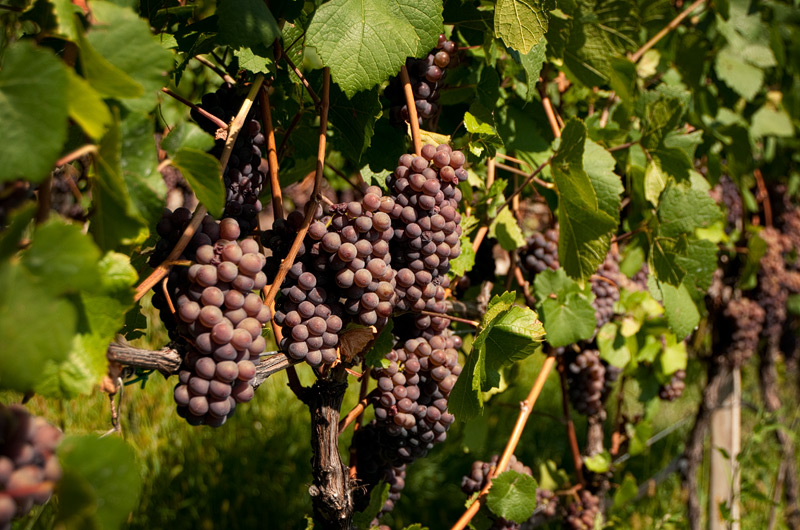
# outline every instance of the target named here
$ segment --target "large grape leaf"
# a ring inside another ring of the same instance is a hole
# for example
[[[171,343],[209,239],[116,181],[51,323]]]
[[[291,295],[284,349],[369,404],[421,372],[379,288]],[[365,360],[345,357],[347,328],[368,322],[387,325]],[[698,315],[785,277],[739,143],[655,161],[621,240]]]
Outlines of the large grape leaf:
[[[11,43],[6,50],[0,72],[0,114],[4,120],[3,139],[0,144],[0,182],[21,178],[38,183],[47,176],[58,156],[66,139],[68,108],[67,90],[68,80],[65,69],[59,60],[48,50],[37,48],[28,40]]]
[[[604,260],[609,247],[611,234],[617,227],[618,221],[601,207],[591,179],[584,168],[584,146],[586,138],[586,127],[580,120],[572,119],[566,125],[562,133],[559,148],[552,161],[552,172],[559,196],[558,216],[559,222],[559,260],[565,271],[574,278],[585,279],[595,272],[600,263]],[[603,207],[612,208],[611,195],[605,191]],[[593,170],[598,176],[606,173],[602,168],[598,171]]]
[[[547,30],[548,21],[544,0],[498,0],[495,9],[494,28],[495,36],[501,39],[510,48],[518,51],[522,54],[527,54],[533,47],[539,43]]]
[[[539,302],[537,308],[542,319],[547,336],[548,343],[555,347],[560,347],[590,338],[594,332],[596,325],[595,314],[590,297],[590,289],[588,285],[583,289],[573,280],[567,277],[562,268],[556,271],[547,270],[536,275],[534,283],[536,297]]]
[[[72,435],[62,441],[58,454],[64,474],[58,485],[57,492],[59,498],[57,519],[59,524],[68,530],[89,529],[118,529],[137,504],[142,481],[134,450],[127,442],[118,436],[100,437],[93,435]]]
[[[229,45],[235,48],[250,48],[261,45],[270,46],[275,39],[280,35],[280,30],[276,21],[266,3],[261,0],[222,0],[218,3],[217,12],[219,19],[219,30],[218,37],[221,44]]]
[[[420,57],[434,47],[443,28],[441,0],[331,0],[318,8],[307,30],[306,44],[316,49],[324,64],[330,67],[333,80],[338,84],[348,97],[352,97],[356,92],[370,88],[396,74],[404,63],[407,57]]]
[[[673,237],[683,234],[690,234],[699,228],[705,228],[722,219],[722,213],[719,207],[708,194],[698,190],[679,185],[670,185],[662,195],[658,209],[659,227],[659,234],[666,237]]]
[[[160,89],[168,80],[167,73],[173,66],[173,53],[162,46],[156,36],[152,35],[147,21],[139,17],[132,9],[115,5],[110,2],[97,2],[92,5],[92,14],[96,21],[87,34],[86,39],[92,48],[119,71],[123,72],[139,86],[141,95],[137,97],[128,96],[122,101],[125,106],[139,112],[148,112],[156,106]]]
[[[531,354],[544,337],[544,330],[535,313],[531,309],[514,305],[515,292],[507,292],[492,299],[482,319],[481,329],[473,343],[473,348],[450,396],[449,410],[463,422],[481,413],[483,408],[483,393],[499,385],[500,378],[499,369]]]
[[[201,204],[205,206],[212,216],[220,217],[225,206],[225,187],[220,175],[220,167],[219,160],[205,152],[190,148],[182,148],[177,152],[172,164],[179,169],[192,188]]]
[[[112,118],[107,106],[100,96],[86,80],[76,74],[74,70],[68,69],[68,104],[69,116],[90,136],[96,140],[100,139],[111,122]]]

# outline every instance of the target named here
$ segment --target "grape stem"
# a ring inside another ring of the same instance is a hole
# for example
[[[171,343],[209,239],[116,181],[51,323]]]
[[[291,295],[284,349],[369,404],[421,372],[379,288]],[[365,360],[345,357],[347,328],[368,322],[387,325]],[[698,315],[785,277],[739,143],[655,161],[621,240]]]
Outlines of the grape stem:
[[[468,319],[450,315],[446,313],[441,313],[432,311],[424,310],[417,312],[422,315],[445,318],[451,320],[469,325],[475,327],[480,327],[480,322],[473,320]]]
[[[59,167],[69,163],[78,159],[86,155],[95,154],[99,151],[96,145],[87,144],[69,153],[60,159],[56,161],[54,167]]]
[[[583,464],[577,440],[574,424],[571,418],[569,405],[568,388],[566,377],[566,368],[563,356],[559,356],[558,368],[562,398],[562,407],[563,421],[566,426],[569,444],[577,479],[581,486],[585,486],[585,480],[582,470]]]
[[[542,89],[541,94],[542,104],[546,115],[550,124],[553,133],[556,138],[561,138],[561,126],[559,121],[556,115],[550,99],[545,93],[544,89]]]
[[[408,110],[409,122],[411,128],[412,138],[416,155],[421,156],[422,143],[416,106],[410,79],[405,63],[401,68],[400,74],[403,85],[404,93]]]
[[[370,400],[379,396],[380,392],[377,388],[368,394],[362,397],[359,401],[338,424],[338,432],[340,436],[348,427],[348,426],[361,416],[367,407]]]
[[[505,471],[518,444],[526,423],[539,396],[546,380],[555,363],[555,357],[551,355],[545,359],[540,372],[525,401],[520,404],[520,412],[516,424],[503,453],[496,467],[487,478],[487,482],[479,495],[450,530],[463,530],[477,513],[484,502],[492,483],[491,479]]]
[[[289,57],[288,54],[283,54],[283,58],[298,77],[305,88],[314,102],[315,106],[319,107],[321,103],[319,98],[315,91],[311,88],[310,84],[307,79],[303,76],[302,72],[298,69]]]
[[[271,306],[286,275],[294,263],[296,256],[320,203],[320,192],[323,176],[326,146],[330,88],[330,69],[326,67],[323,73],[323,94],[321,106],[320,128],[314,188],[311,199],[306,206],[306,214],[303,223],[299,229],[291,247],[286,257],[282,262],[274,280],[265,297],[265,304]]]
[[[224,71],[216,65],[206,58],[200,55],[192,57],[202,64],[209,68],[222,78],[223,80],[232,85],[236,85],[236,81],[229,75]]]
[[[761,172],[759,168],[755,168],[753,172],[757,184],[758,192],[757,199],[762,205],[764,209],[764,220],[767,227],[772,227],[772,217],[771,204],[766,186]]]
[[[138,286],[133,301],[139,301],[147,292],[167,275],[171,267],[170,263],[178,259],[200,225],[207,211],[203,205],[199,205],[194,212],[192,219],[177,243],[166,259]],[[263,83],[264,77],[260,73],[255,79],[245,100],[236,116],[228,127],[228,134],[223,151],[220,157],[220,180],[223,180],[224,173],[237,137],[251,108],[257,93]]]
[[[498,214],[513,201],[514,197],[521,193],[530,183],[534,182],[543,187],[550,189],[554,188],[553,184],[543,181],[537,177],[540,172],[552,162],[554,154],[552,155],[536,168],[533,172],[529,174],[525,181],[520,185],[497,211]]]
[[[630,56],[630,60],[635,63],[649,50],[665,36],[671,31],[678,27],[683,20],[697,8],[706,2],[706,0],[697,0],[677,16],[666,26],[653,37],[649,40],[639,49]]]
[[[268,90],[266,86],[262,86],[259,95],[261,105],[262,121],[266,129],[267,153],[269,167],[273,214],[274,219],[283,219],[284,215],[281,187],[278,172],[279,168],[274,130],[271,112]]]
[[[196,111],[214,123],[220,129],[227,130],[229,125],[216,116],[195,104],[189,101],[166,87],[162,87],[161,91]]]

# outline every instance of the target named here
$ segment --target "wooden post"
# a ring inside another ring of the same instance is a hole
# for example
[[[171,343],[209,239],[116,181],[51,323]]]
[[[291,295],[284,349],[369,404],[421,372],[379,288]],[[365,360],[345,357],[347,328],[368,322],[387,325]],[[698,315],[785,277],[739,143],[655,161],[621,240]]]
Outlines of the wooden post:
[[[719,406],[712,412],[711,423],[711,443],[708,517],[710,530],[740,530],[739,491],[739,471],[737,457],[740,451],[740,408],[741,388],[740,371],[737,366],[726,379],[720,390]],[[725,519],[721,506],[726,506],[730,511],[730,521]]]

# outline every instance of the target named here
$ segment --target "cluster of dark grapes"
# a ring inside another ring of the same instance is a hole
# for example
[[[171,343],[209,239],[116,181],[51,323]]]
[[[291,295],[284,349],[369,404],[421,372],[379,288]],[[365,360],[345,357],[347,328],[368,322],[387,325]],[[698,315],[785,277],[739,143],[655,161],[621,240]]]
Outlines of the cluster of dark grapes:
[[[554,270],[558,269],[559,265],[558,254],[558,239],[559,235],[558,228],[547,229],[543,232],[537,232],[526,240],[526,245],[519,250],[520,263],[522,268],[526,271],[531,279],[537,274],[549,269]]]
[[[461,489],[466,495],[471,495],[481,491],[485,487],[489,477],[499,462],[499,455],[493,455],[489,462],[476,461],[472,465],[470,474],[462,477]],[[538,488],[537,493],[537,509],[534,515],[546,519],[555,517],[558,505],[557,498],[553,491]],[[498,516],[493,522],[490,530],[518,530],[522,525]],[[532,469],[516,459],[512,454],[507,470],[532,476]]]
[[[672,374],[670,381],[661,385],[659,389],[659,395],[660,399],[668,401],[673,401],[680,398],[685,388],[685,380],[686,374],[685,370],[678,370]]]
[[[275,322],[282,327],[283,339],[280,348],[294,359],[303,360],[313,366],[334,362],[337,356],[338,332],[350,322],[382,329],[395,309],[395,276],[389,244],[394,235],[391,218],[388,213],[396,206],[394,199],[382,196],[381,188],[374,186],[367,189],[362,200],[332,206],[330,215],[322,217],[320,213],[310,226],[306,237],[281,289],[282,296],[277,300]],[[262,235],[262,241],[273,250],[273,257],[269,259],[265,271],[275,271],[304,219],[300,212],[294,211],[284,223],[278,222]]]
[[[444,144],[437,146],[426,144],[421,151],[421,156],[402,155],[393,174],[387,177],[387,185],[394,193],[394,206],[389,214],[393,222],[393,239],[391,243],[392,262],[396,272],[397,309],[401,311],[426,311],[445,313],[443,300],[450,281],[447,275],[451,260],[460,254],[460,215],[456,209],[462,196],[457,184],[466,180],[468,174],[463,167],[465,156]],[[450,321],[442,317],[419,316],[416,327],[434,334],[446,328]]]
[[[181,258],[193,261],[190,267],[172,267],[165,292],[159,287],[155,288],[153,303],[158,309],[172,339],[179,342],[184,355],[174,396],[179,414],[192,424],[222,425],[233,412],[237,403],[247,402],[254,396],[251,382],[254,377],[259,356],[265,351],[266,345],[261,333],[263,326],[271,319],[271,312],[256,292],[266,286],[267,278],[262,270],[265,260],[256,241],[252,239],[239,239],[242,233],[236,220],[228,218],[218,223],[207,216]],[[188,222],[189,212],[179,209],[164,215],[157,229],[165,242],[175,241]],[[168,253],[171,245],[162,250]],[[160,264],[162,258],[152,261]]]
[[[730,363],[735,366],[740,366],[748,360],[757,349],[760,336],[764,326],[765,318],[764,309],[756,302],[748,298],[743,298],[730,301],[723,311],[727,326],[720,331],[731,340],[727,350],[727,356]]]
[[[243,233],[249,234],[258,227],[258,214],[262,207],[259,196],[267,179],[268,163],[262,155],[262,150],[267,142],[261,130],[261,124],[256,118],[259,111],[256,103],[245,120],[244,125],[237,138],[223,176],[227,192],[225,210],[223,216],[233,218],[237,220]],[[225,83],[216,92],[203,95],[200,107],[228,124],[239,111],[244,99],[234,86]],[[217,125],[193,108],[192,117],[203,129],[219,138],[210,153],[219,158],[224,148],[225,141],[218,132]]]
[[[758,290],[757,301],[769,318],[765,320],[762,332],[770,348],[778,349],[787,317],[787,303],[789,295],[800,292],[800,272],[787,266],[787,259],[797,252],[792,242],[791,237],[775,228],[767,227],[758,234],[767,244],[766,252],[759,262],[761,266],[758,278]]]
[[[600,512],[600,498],[586,489],[582,489],[579,493],[580,499],[568,505],[564,519],[564,527],[569,530],[592,530],[595,526],[595,522]]]
[[[73,190],[78,190],[78,182],[84,180],[81,175],[72,165],[68,164],[54,170],[52,176],[50,205],[52,210],[67,218],[75,220],[82,221],[86,219],[86,213],[80,201],[80,195]]]
[[[729,176],[723,174],[718,183],[709,193],[714,200],[719,204],[725,206],[727,213],[727,220],[725,229],[726,233],[730,233],[736,230],[741,230],[741,223],[743,218],[744,210],[743,201],[737,185]]]
[[[54,485],[61,477],[61,469],[55,451],[62,437],[62,432],[40,417],[33,416],[21,405],[0,406],[0,529],[9,529],[12,519],[25,515],[31,510],[34,504],[42,504],[50,498]]]
[[[570,401],[576,411],[590,418],[590,420],[603,421],[606,416],[604,402],[608,395],[612,385],[620,373],[619,369],[607,365],[600,357],[599,350],[586,348],[577,353],[570,349],[565,350],[566,376]]]
[[[592,291],[595,297],[593,304],[595,311],[596,324],[597,330],[612,319],[614,314],[614,307],[616,303],[620,298],[620,293],[618,285],[621,275],[616,254],[610,252],[602,264],[601,264],[596,273],[590,280]]]
[[[436,117],[439,113],[440,109],[437,103],[441,84],[446,75],[448,66],[452,66],[456,60],[457,46],[455,42],[448,40],[443,33],[439,38],[437,46],[423,59],[407,58],[406,64],[414,96],[419,124],[422,125],[424,119],[430,119]],[[391,101],[390,116],[392,122],[399,125],[409,120],[408,107],[406,103],[402,80],[398,76],[391,80],[385,91],[385,95]]]

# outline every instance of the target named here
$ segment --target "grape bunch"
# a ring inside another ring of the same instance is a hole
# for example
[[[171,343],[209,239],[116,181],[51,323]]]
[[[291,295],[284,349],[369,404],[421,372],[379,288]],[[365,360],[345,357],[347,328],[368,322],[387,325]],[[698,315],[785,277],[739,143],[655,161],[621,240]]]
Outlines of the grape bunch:
[[[579,493],[580,499],[568,505],[564,519],[564,527],[568,530],[592,530],[595,526],[595,522],[600,512],[600,499],[595,495],[586,489],[581,489]]]
[[[765,318],[764,309],[748,297],[730,301],[723,311],[725,319],[721,333],[730,338],[730,344],[726,351],[729,361],[735,366],[740,366],[748,360],[757,349],[760,336],[764,326]]]
[[[213,220],[201,224],[202,230],[195,235],[202,242],[188,249],[184,257],[195,262],[187,268],[172,268],[167,285],[168,298],[161,288],[155,288],[153,303],[159,310],[172,338],[182,344],[184,355],[174,396],[179,414],[192,424],[222,425],[233,412],[237,403],[247,402],[254,396],[251,382],[255,375],[257,360],[267,347],[260,331],[271,318],[271,312],[256,292],[266,286],[267,278],[263,271],[265,259],[254,239],[238,240],[242,233],[236,220],[228,218],[218,224]],[[169,223],[159,223],[159,233],[185,219],[186,214],[181,213],[176,220],[175,212],[163,218]]]
[[[586,348],[577,354],[568,348],[565,353],[566,373],[570,400],[575,410],[593,420],[603,421],[607,414],[604,407],[604,401],[608,394],[612,381],[619,374],[619,370],[614,370],[607,374],[607,366],[600,358],[599,350]]]
[[[659,398],[666,401],[673,401],[680,398],[685,388],[685,380],[686,374],[685,370],[678,370],[672,374],[670,381],[661,385],[659,389]]]
[[[772,227],[767,227],[758,234],[767,243],[767,249],[760,261],[761,266],[758,277],[758,290],[757,301],[769,318],[765,320],[762,333],[771,349],[778,349],[787,317],[787,303],[789,295],[800,292],[800,272],[787,266],[787,259],[797,252],[790,236]]]
[[[460,254],[460,215],[457,208],[462,195],[457,183],[466,181],[467,173],[463,166],[465,158],[462,152],[452,150],[446,143],[438,146],[427,144],[421,149],[421,156],[402,155],[393,174],[387,177],[387,185],[393,192],[394,206],[389,214],[394,229],[390,247],[393,265],[396,271],[397,309],[401,311],[428,311],[444,313],[444,295],[450,283],[448,275],[451,260]],[[430,330],[431,336],[447,327],[449,321],[443,317],[419,316],[416,323],[419,330]]]
[[[735,230],[740,230],[744,212],[743,201],[736,183],[727,175],[723,175],[716,186],[709,192],[710,196],[719,204],[725,206],[727,213],[727,220],[725,228],[725,232],[729,234]]]
[[[395,276],[389,244],[395,234],[389,213],[396,206],[392,197],[383,197],[380,187],[374,186],[367,189],[362,200],[332,206],[330,215],[322,217],[320,213],[310,226],[296,259],[282,286],[280,298],[277,302],[275,322],[281,327],[284,337],[280,348],[294,359],[303,360],[315,367],[322,363],[330,364],[337,359],[338,332],[350,322],[375,327],[380,332],[395,309]],[[284,223],[279,222],[263,234],[262,241],[273,249],[274,255],[267,262],[267,272],[275,272],[288,247],[287,242],[293,240],[304,219],[300,212],[294,211]]]
[[[547,229],[543,232],[537,232],[527,240],[526,245],[519,250],[520,256],[520,264],[532,280],[535,275],[549,269],[554,270],[558,269],[559,265],[558,254],[558,239],[559,235],[558,228]]]
[[[226,188],[226,204],[223,217],[236,219],[239,223],[242,232],[248,234],[258,227],[258,215],[262,207],[259,196],[267,179],[268,163],[262,156],[262,150],[266,143],[265,135],[261,131],[261,124],[256,118],[259,111],[256,103],[247,116],[244,125],[237,138],[223,176]],[[200,107],[228,124],[238,113],[245,97],[229,84],[225,84],[215,92],[204,95]],[[210,153],[219,158],[225,146],[224,132],[218,131],[217,125],[193,108],[191,117],[205,130],[219,138]]]
[[[447,68],[456,62],[457,46],[455,42],[448,40],[443,33],[438,40],[437,46],[423,59],[407,58],[406,64],[415,101],[419,124],[423,125],[423,120],[436,117],[441,112],[437,102],[439,98],[439,90],[447,72]],[[392,79],[386,89],[385,94],[391,103],[390,113],[391,121],[399,126],[410,119],[402,81],[399,76]]]
[[[596,328],[598,329],[610,321],[613,317],[615,304],[620,298],[620,293],[618,284],[622,275],[619,268],[616,254],[610,252],[604,261],[590,280],[591,288],[595,298],[593,302],[593,306],[595,310]]]
[[[10,528],[11,520],[26,514],[31,510],[34,504],[43,504],[51,497],[54,485],[61,477],[61,468],[55,451],[62,437],[62,432],[40,417],[33,416],[21,405],[0,406],[0,529],[5,530]]]

